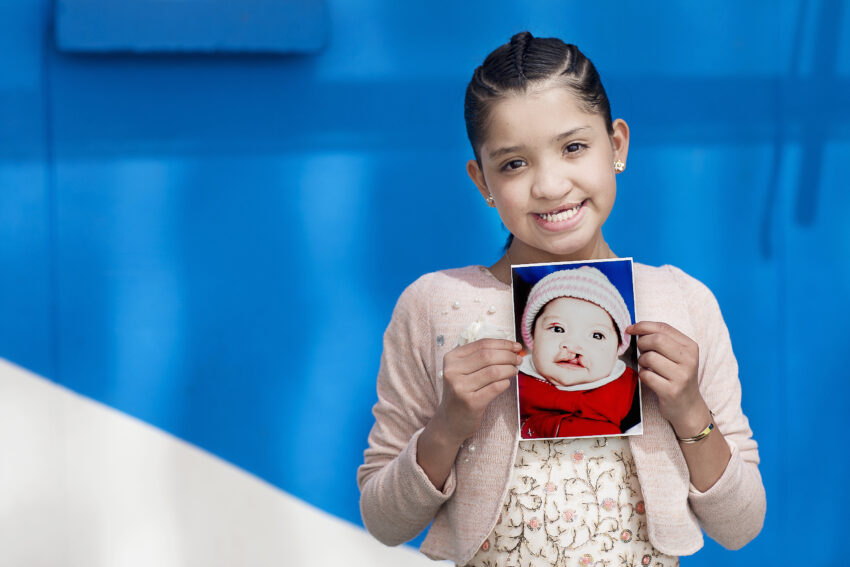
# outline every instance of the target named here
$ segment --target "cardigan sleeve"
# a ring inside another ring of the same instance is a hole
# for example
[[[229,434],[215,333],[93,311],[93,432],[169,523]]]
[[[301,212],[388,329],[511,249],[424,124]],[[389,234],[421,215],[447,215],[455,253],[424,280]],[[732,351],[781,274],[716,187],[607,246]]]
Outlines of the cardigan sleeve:
[[[724,472],[714,485],[704,492],[700,492],[691,484],[689,494],[689,502],[703,529],[714,540],[730,550],[742,547],[758,535],[763,525],[766,507],[765,491],[758,468],[759,460],[758,449],[747,419],[741,408],[741,389],[737,362],[733,353],[729,334],[715,297],[705,285],[681,271],[671,267],[676,271],[685,295],[699,347],[700,366],[699,373],[700,390],[708,406],[714,414],[716,426],[723,434],[731,449],[731,457]]]
[[[362,519],[367,530],[380,541],[388,545],[397,545],[413,538],[428,526],[440,507],[453,493],[456,481],[454,466],[442,491],[436,489],[417,462],[417,440],[439,404],[433,366],[431,328],[428,310],[430,291],[424,275],[403,292],[394,310],[391,321],[384,335],[383,352],[377,382],[378,401],[373,408],[375,422],[368,437],[368,447],[364,453],[364,462],[358,469],[357,478],[361,493],[360,504]]]

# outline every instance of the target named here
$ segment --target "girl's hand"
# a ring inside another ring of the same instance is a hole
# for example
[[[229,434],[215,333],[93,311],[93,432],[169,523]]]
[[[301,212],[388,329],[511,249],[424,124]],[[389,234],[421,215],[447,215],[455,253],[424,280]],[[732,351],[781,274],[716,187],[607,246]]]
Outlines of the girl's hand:
[[[439,422],[445,436],[459,444],[473,435],[480,425],[484,411],[491,401],[510,387],[510,379],[517,374],[517,368],[523,359],[518,354],[522,346],[514,341],[487,338],[475,341],[453,349],[444,356],[443,367],[443,391],[441,403],[434,418]]]
[[[510,387],[510,378],[516,375],[518,366],[522,359],[518,354],[522,347],[518,343],[502,339],[485,338],[457,347],[443,357],[443,392],[441,402],[435,414],[424,429],[418,440],[417,461],[435,487],[442,490],[449,475],[461,444],[475,433],[480,426],[484,411],[491,401]]]
[[[639,376],[643,383],[652,389],[658,397],[661,415],[670,422],[679,437],[689,437],[698,434],[711,419],[708,408],[698,388],[699,348],[694,341],[667,323],[643,321],[627,327],[626,333],[637,336],[637,344],[640,354],[638,361],[640,367]]]

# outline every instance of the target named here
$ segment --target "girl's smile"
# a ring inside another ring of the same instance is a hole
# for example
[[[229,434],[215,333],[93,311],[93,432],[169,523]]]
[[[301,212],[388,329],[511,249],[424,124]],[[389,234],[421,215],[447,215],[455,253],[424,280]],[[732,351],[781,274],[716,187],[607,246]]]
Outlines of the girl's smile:
[[[513,263],[521,263],[598,258],[610,255],[600,231],[613,206],[616,194],[614,160],[625,160],[628,146],[628,126],[621,120],[615,120],[611,134],[602,116],[586,112],[569,89],[556,83],[545,83],[524,93],[517,93],[492,104],[485,139],[480,149],[481,163],[471,159],[467,166],[468,173],[484,197],[491,197],[505,226],[516,237],[509,251]]]
[[[536,217],[540,226],[547,230],[555,232],[563,230],[571,230],[580,223],[583,217],[585,200],[575,205],[569,204],[552,211],[541,213],[536,213]]]

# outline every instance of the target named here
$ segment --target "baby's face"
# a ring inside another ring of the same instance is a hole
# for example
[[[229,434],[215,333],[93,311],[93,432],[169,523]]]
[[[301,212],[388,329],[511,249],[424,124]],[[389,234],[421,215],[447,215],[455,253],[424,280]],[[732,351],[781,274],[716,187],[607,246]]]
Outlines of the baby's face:
[[[561,297],[553,300],[545,305],[535,324],[533,336],[534,341],[532,359],[538,372],[552,383],[559,386],[571,386],[591,382],[605,377],[610,374],[617,359],[618,339],[612,319],[604,309],[590,302],[575,298]]]

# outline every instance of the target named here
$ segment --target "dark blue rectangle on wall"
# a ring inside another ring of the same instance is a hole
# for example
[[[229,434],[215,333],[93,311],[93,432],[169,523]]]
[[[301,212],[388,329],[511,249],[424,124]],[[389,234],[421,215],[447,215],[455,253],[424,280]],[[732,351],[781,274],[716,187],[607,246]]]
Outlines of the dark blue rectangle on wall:
[[[55,11],[57,45],[61,50],[83,52],[264,52],[275,53],[314,52],[324,45],[328,31],[328,12],[325,0],[56,0]]]

